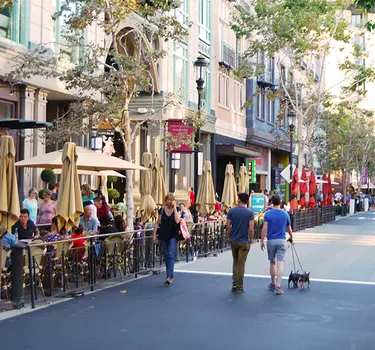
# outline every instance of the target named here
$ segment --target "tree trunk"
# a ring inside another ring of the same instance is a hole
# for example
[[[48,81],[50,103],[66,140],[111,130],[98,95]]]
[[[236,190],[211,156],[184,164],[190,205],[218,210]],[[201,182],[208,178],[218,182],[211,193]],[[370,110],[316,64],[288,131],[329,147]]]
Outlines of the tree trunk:
[[[133,180],[133,170],[126,170],[126,201],[127,209],[126,220],[128,230],[133,230],[133,223],[134,203]],[[132,162],[131,137],[131,128],[128,107],[129,103],[124,107],[123,114],[123,128],[124,132],[123,137],[124,153],[124,157],[126,161]]]

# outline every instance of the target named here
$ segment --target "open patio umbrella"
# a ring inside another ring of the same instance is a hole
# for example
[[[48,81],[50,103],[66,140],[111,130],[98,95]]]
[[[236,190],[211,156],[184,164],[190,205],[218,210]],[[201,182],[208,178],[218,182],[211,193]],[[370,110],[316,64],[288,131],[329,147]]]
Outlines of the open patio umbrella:
[[[125,176],[120,173],[116,171],[106,170],[100,171],[86,170],[82,170],[77,167],[78,175],[99,176],[97,177],[108,176],[113,176],[121,178],[125,178],[127,176]],[[56,175],[60,175],[62,173],[62,169],[53,169],[53,170]]]
[[[313,170],[311,170],[310,175],[309,188],[309,192],[310,198],[309,196],[309,201],[308,205],[310,209],[311,209],[315,208],[316,204],[315,196],[316,192],[316,181],[315,174]]]
[[[326,182],[324,183],[323,184],[323,199],[322,206],[327,206],[328,204],[328,182],[327,175],[324,173],[322,177],[322,180]]]
[[[10,232],[11,227],[18,221],[20,211],[20,207],[18,189],[15,166],[15,150],[13,138],[5,135],[0,137],[0,228],[5,228]]]
[[[151,216],[157,206],[151,194],[152,178],[152,170],[153,166],[151,153],[145,151],[142,155],[142,166],[149,170],[142,170],[140,173],[140,186],[141,200],[139,212],[142,222],[147,221]]]
[[[78,157],[76,167],[81,170],[101,171],[104,170],[145,170],[143,167],[116,157],[110,156],[81,147],[76,147],[76,152]],[[51,168],[53,169],[62,168],[62,156],[63,150],[48,153],[17,162],[14,166],[18,167],[41,168]]]
[[[238,192],[243,193],[243,192],[247,192],[247,186],[248,182],[247,173],[247,168],[244,164],[240,167],[239,176],[239,181],[238,188]]]
[[[213,212],[215,208],[216,201],[215,197],[215,193],[212,176],[212,167],[210,161],[205,161],[203,165],[202,174],[201,180],[197,195],[196,202],[198,211],[200,215],[204,217]]]
[[[73,226],[78,226],[80,216],[83,212],[83,207],[80,187],[77,169],[77,159],[76,144],[72,142],[65,142],[62,154],[62,160],[63,164],[59,192],[59,198],[57,204],[56,213],[58,220],[58,226],[60,230],[64,225],[67,231],[71,230]]]
[[[299,204],[301,208],[305,208],[307,203],[306,204],[306,199],[305,195],[308,191],[307,184],[306,182],[307,178],[306,170],[304,167],[301,174],[301,179],[304,182],[300,183],[300,199]]]
[[[227,209],[233,207],[237,205],[237,190],[233,165],[230,163],[226,165],[225,173],[225,177],[223,190],[222,197],[222,205]]]
[[[290,201],[290,213],[293,213],[294,210],[297,209],[297,196],[298,192],[299,180],[298,168],[295,168],[292,178],[292,197]]]
[[[158,155],[156,155],[153,161],[152,176],[152,184],[151,194],[155,202],[158,206],[160,206],[164,205],[165,199],[167,193],[165,184],[162,171],[164,165],[162,161]]]

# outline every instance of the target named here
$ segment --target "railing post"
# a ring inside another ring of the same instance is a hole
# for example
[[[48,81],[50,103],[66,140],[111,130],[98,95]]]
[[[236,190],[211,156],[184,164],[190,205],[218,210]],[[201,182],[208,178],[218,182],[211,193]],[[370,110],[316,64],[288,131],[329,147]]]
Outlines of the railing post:
[[[204,252],[206,258],[208,254],[208,226],[206,225],[205,224],[203,229],[204,239]]]
[[[29,281],[30,289],[31,303],[33,310],[35,307],[35,298],[36,292],[34,296],[34,293],[35,292],[34,285],[34,277],[33,275],[34,271],[33,267],[35,262],[34,257],[31,256],[31,248],[29,244],[27,248],[28,250],[28,257],[29,275]]]
[[[11,251],[11,260],[12,264],[11,268],[12,278],[12,286],[11,299],[13,303],[13,307],[18,309],[24,306],[25,301],[24,300],[23,290],[24,274],[24,251],[25,245],[17,243],[12,246]]]

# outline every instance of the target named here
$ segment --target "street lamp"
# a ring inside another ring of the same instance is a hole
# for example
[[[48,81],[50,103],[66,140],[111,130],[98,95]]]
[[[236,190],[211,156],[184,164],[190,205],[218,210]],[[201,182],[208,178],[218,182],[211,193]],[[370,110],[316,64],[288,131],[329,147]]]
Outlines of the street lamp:
[[[204,89],[206,73],[209,62],[203,56],[199,56],[194,63],[195,74],[198,94],[198,112],[201,108],[202,96],[204,92]],[[194,161],[194,194],[195,192],[194,201],[194,208],[193,217],[194,223],[198,223],[198,212],[196,206],[196,201],[199,183],[198,166],[198,154],[200,150],[200,127],[196,131],[195,138]]]
[[[292,185],[293,169],[292,164],[293,166],[293,137],[295,126],[295,120],[296,116],[294,111],[292,110],[288,110],[288,121],[289,125],[290,143],[290,177],[289,196],[289,201],[293,200],[292,199]]]

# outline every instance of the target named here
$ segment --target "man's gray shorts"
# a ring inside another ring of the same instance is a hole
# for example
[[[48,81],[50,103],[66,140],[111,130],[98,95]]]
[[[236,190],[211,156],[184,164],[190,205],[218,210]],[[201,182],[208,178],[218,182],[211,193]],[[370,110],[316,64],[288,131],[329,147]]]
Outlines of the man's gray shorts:
[[[275,260],[280,261],[285,261],[285,258],[287,249],[287,245],[285,239],[274,239],[272,240],[267,240],[267,246],[268,258],[270,262],[274,262]]]

